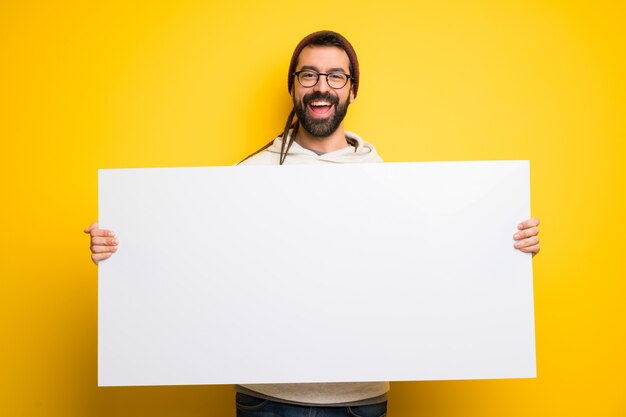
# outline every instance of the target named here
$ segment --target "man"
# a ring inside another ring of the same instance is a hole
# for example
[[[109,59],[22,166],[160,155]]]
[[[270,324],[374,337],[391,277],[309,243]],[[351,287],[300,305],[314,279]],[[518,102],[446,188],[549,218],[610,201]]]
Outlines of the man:
[[[337,32],[323,31],[306,36],[297,46],[291,60],[288,76],[288,88],[295,106],[289,116],[283,133],[263,148],[239,163],[264,165],[383,162],[374,147],[352,132],[344,131],[343,122],[348,106],[356,99],[359,83],[359,67],[355,51],[347,40]],[[389,386],[388,382],[369,382],[363,383],[273,384],[261,384],[236,386],[237,416],[250,417],[269,415],[284,416],[309,416],[313,409],[322,410],[325,417],[342,416],[383,416],[386,412],[386,397]],[[99,229],[95,222],[84,231],[91,234],[92,259],[96,263],[109,257],[116,251],[118,243],[111,231]],[[516,249],[535,255],[539,250],[538,239],[538,220],[532,218],[520,224],[514,236]]]

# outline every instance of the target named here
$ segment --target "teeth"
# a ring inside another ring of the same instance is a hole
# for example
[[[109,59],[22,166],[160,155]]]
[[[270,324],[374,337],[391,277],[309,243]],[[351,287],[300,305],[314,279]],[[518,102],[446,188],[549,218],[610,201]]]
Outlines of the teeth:
[[[330,102],[326,101],[314,101],[316,102],[311,102],[311,105],[314,106],[330,106],[331,104]]]

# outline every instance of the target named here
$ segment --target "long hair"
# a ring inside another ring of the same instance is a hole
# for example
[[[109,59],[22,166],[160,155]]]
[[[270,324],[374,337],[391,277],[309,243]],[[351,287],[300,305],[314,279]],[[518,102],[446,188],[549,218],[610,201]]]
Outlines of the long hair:
[[[299,120],[293,120],[295,116],[295,106],[289,115],[283,131],[281,135],[281,148],[279,160],[279,165],[283,165],[287,155],[296,137],[299,127]],[[273,139],[262,147],[248,156],[238,163],[239,164],[260,153],[270,147],[274,143],[274,139]],[[292,134],[289,134],[290,130]]]

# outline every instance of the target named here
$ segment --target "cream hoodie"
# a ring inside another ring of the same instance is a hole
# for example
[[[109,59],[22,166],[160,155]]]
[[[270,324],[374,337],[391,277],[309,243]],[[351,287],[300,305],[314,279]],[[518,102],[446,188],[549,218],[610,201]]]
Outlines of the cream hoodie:
[[[259,384],[236,386],[238,391],[284,402],[325,405],[349,404],[353,405],[380,402],[384,400],[390,385],[386,382],[352,382],[348,383],[314,383],[292,384]],[[383,162],[373,146],[354,133],[346,131],[345,135],[349,142],[356,146],[348,145],[344,148],[320,155],[308,149],[304,148],[297,143],[293,143],[285,160],[284,164],[348,163],[370,163]],[[279,137],[265,150],[241,162],[242,165],[278,165],[282,141]]]
[[[327,163],[371,163],[382,162],[381,158],[377,153],[373,145],[366,142],[355,133],[346,131],[345,133],[346,139],[357,146],[346,145],[346,147],[335,151],[326,153],[322,155],[318,155],[314,152],[301,146],[294,141],[285,160],[284,164],[304,164]],[[241,162],[240,165],[278,165],[282,140],[279,136],[267,149]]]

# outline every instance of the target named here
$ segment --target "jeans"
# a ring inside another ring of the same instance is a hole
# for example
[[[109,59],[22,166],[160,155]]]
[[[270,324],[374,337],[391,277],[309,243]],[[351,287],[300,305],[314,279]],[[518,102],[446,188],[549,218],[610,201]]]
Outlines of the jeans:
[[[240,393],[236,394],[237,417],[384,417],[386,414],[387,402],[371,405],[350,407],[340,406],[303,406],[280,403],[258,398]]]

